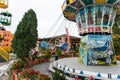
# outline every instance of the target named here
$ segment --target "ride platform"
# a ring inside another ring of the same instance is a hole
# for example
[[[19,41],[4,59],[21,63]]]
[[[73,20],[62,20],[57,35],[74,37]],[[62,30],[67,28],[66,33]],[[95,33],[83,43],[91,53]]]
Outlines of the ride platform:
[[[63,68],[65,68],[65,72],[67,76],[67,77],[72,78],[68,80],[73,80],[73,78],[79,77],[77,78],[83,79],[93,77],[94,79],[95,80],[120,80],[120,69],[119,71],[120,65],[120,61],[117,61],[117,65],[109,66],[87,66],[82,63],[78,61],[78,57],[74,57],[70,58],[66,58],[60,59],[55,61],[50,64],[49,69],[50,71],[54,72],[54,68],[58,68],[59,70],[63,71]]]

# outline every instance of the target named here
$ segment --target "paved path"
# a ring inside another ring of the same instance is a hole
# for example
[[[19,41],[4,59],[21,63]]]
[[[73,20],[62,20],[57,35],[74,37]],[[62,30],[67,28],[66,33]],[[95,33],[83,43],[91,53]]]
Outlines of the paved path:
[[[40,71],[40,73],[47,74],[52,78],[52,72],[49,71],[49,67],[50,63],[52,63],[54,60],[54,58],[51,58],[50,62],[43,63],[38,65],[33,66],[32,69],[37,70],[35,71]]]
[[[35,71],[40,71],[40,73],[49,74],[50,74],[49,70],[48,69],[50,62],[46,62],[48,63],[43,63],[32,67],[32,69],[37,70]]]
[[[14,61],[15,60],[12,60],[8,62],[0,62],[0,80],[8,80],[9,77],[7,72],[9,69],[9,68]]]

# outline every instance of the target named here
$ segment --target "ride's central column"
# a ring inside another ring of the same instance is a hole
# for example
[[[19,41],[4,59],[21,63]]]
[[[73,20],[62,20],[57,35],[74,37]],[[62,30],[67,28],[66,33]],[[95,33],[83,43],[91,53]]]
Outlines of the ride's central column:
[[[76,22],[78,26],[79,32],[80,35],[84,37],[81,38],[80,46],[79,50],[80,50],[79,56],[79,60],[80,60],[86,65],[105,65],[116,64],[115,52],[114,49],[112,41],[112,35],[111,37],[112,31],[112,27],[114,23],[114,21],[116,14],[116,8],[115,3],[117,3],[116,0],[81,0],[66,0],[62,6],[63,13],[65,18],[66,18],[71,21]]]

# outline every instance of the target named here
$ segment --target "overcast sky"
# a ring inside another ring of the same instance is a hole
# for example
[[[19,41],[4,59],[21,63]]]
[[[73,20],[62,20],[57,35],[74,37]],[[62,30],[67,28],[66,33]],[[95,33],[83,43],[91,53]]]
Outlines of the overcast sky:
[[[39,38],[41,37],[45,37],[46,35],[54,24],[58,18],[62,13],[62,11],[61,7],[64,1],[65,0],[9,0],[9,6],[7,10],[8,12],[12,13],[13,17],[12,18],[12,24],[10,26],[6,26],[5,28],[13,33],[15,32],[17,26],[21,20],[25,12],[27,12],[27,10],[32,9],[36,12],[38,21],[38,28]],[[5,11],[4,9],[3,11]]]

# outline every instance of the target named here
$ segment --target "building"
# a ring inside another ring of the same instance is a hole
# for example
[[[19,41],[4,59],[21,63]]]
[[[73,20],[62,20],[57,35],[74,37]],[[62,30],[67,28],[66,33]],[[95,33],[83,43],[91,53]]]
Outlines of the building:
[[[9,61],[10,57],[10,54],[8,53],[10,53],[12,49],[11,44],[12,46],[12,41],[14,36],[10,31],[6,31],[3,27],[0,27],[0,57],[1,55],[0,59],[0,61],[2,57],[3,58],[7,61]]]
[[[0,43],[0,47],[1,47],[6,51],[9,53],[11,50],[12,41],[14,36],[10,31],[2,30],[0,30],[0,39],[1,37]]]

